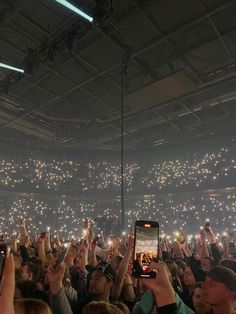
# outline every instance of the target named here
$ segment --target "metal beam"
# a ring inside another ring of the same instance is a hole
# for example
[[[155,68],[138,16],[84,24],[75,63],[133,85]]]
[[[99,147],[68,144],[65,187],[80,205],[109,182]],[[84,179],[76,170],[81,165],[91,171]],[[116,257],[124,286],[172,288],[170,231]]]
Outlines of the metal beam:
[[[196,24],[205,19],[210,15],[210,16],[230,6],[235,3],[235,0],[234,1],[230,1],[229,3],[222,5],[215,9],[207,13],[200,17],[193,19],[192,21],[181,26],[174,31],[167,34],[158,39],[153,43],[145,46],[144,48],[140,49],[135,53],[130,56],[132,58],[137,56],[146,51],[147,51],[152,48],[164,41],[164,42],[172,36],[178,33],[179,32],[184,30]],[[107,36],[111,36],[111,35],[122,27],[129,18],[129,16],[121,22],[117,27],[107,34]],[[104,39],[104,37],[102,37],[81,51],[79,52],[85,52],[89,49],[90,49]],[[57,70],[60,68],[64,66],[72,60],[72,58],[70,58],[67,60],[58,67],[57,66]],[[46,79],[51,74],[47,74],[38,81],[35,83],[39,83],[42,80]],[[120,63],[119,61],[116,65],[118,66]],[[101,71],[105,74],[108,72]],[[94,77],[97,78],[97,76]],[[115,69],[115,64],[114,67]]]
[[[145,18],[148,22],[156,31],[158,35],[160,35],[164,36],[164,34],[159,25],[158,25],[153,21],[149,15],[145,13],[141,6],[138,4],[137,4],[136,0],[129,0],[136,8]],[[178,57],[184,64],[195,79],[198,83],[203,84],[202,80],[192,68],[192,67],[187,61],[184,56],[178,56]],[[177,49],[173,43],[167,38],[165,42],[169,47],[169,48],[177,50]]]
[[[153,43],[146,46],[132,54],[133,55],[129,56],[133,58],[149,50],[164,41],[165,41],[171,37],[179,32],[188,28],[193,25],[194,25],[214,14],[225,8],[230,6],[233,4],[235,4],[235,0],[234,0],[215,9],[207,13],[202,16],[197,18],[186,24],[178,28],[174,31],[161,37]],[[39,109],[49,105],[53,102],[66,95],[80,88],[99,77],[104,75],[105,74],[106,74],[113,69],[118,67],[121,65],[121,61],[118,62],[105,69],[101,71],[91,78],[88,79],[74,87],[69,90],[60,96],[58,96],[51,100],[37,107],[36,110],[40,110]],[[28,112],[17,118],[17,120],[31,114],[33,112],[32,110]],[[11,123],[10,121],[6,126],[10,125]],[[65,64],[69,61],[67,61],[63,64]]]
[[[236,62],[235,58],[227,44],[222,36],[219,31],[212,19],[211,15],[207,14],[208,21],[209,21],[217,36],[224,48],[226,52],[230,58],[235,64]],[[206,11],[206,8],[202,0],[200,0],[201,5]]]
[[[180,104],[181,105],[190,113],[199,121],[202,122],[202,121],[196,113],[189,108],[184,100],[180,98],[178,101]]]

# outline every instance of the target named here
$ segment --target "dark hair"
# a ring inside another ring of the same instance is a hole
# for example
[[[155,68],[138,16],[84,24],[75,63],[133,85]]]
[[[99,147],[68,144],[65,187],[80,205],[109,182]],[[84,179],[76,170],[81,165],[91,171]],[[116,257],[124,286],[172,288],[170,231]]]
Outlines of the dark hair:
[[[29,298],[41,300],[49,304],[49,299],[47,294],[46,291],[40,290],[39,290],[36,282],[28,281],[21,281],[16,283],[16,287],[19,289],[21,294],[23,298]]]
[[[34,263],[31,262],[27,262],[22,265],[23,266],[27,266],[29,271],[32,273],[32,277],[33,281],[38,281],[40,276],[40,269],[39,265],[37,265]]]
[[[232,270],[236,273],[236,260],[228,258],[225,258],[221,260],[220,261],[218,264],[219,265],[224,266]]]
[[[209,256],[205,256],[204,258],[210,262],[210,268],[214,268],[212,267],[216,266],[214,261],[213,258],[212,258]]]
[[[182,290],[182,286],[181,281],[179,275],[179,267],[175,262],[175,261],[170,260],[166,260],[165,263],[167,266],[172,278],[173,282],[173,286],[174,290],[178,293]]]

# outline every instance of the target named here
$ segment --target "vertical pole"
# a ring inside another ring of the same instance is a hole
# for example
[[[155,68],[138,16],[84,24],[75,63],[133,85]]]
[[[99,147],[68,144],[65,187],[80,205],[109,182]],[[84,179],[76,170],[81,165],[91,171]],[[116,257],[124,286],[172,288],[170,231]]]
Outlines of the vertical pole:
[[[125,69],[125,65],[126,64],[122,63],[122,69],[121,88],[121,119],[120,123],[121,123],[120,127],[121,131],[121,225],[123,231],[125,227],[125,217],[124,198],[124,87]]]

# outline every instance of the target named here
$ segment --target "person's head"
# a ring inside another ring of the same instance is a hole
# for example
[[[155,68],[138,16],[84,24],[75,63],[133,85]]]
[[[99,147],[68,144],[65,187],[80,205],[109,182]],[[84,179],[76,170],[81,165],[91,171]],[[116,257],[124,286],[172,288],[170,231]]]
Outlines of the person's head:
[[[183,273],[183,280],[184,284],[188,287],[192,287],[196,285],[196,283],[194,275],[190,267],[188,266],[187,265]]]
[[[107,302],[101,301],[95,302],[97,301],[93,301],[91,302],[85,306],[82,313],[85,314],[95,314],[93,313],[100,314],[121,314],[125,313],[121,311],[118,307]]]
[[[174,283],[175,279],[179,278],[178,277],[178,268],[175,262],[171,260],[166,260],[165,263],[166,264],[171,275],[172,280]]]
[[[231,303],[236,300],[236,274],[232,270],[227,268],[223,266],[216,266],[209,271],[205,271],[206,278],[202,286],[203,287],[204,297],[206,303],[213,307],[217,307],[225,305]]]
[[[20,299],[15,302],[15,314],[51,314],[51,311],[48,305],[44,302],[40,300],[32,299]]]
[[[198,284],[197,284],[194,290],[193,296],[192,297],[194,309],[196,314],[207,314],[211,313],[211,309],[209,305],[205,303],[204,297],[203,294],[203,290],[201,285],[203,285],[200,283]]]
[[[39,279],[40,274],[40,270],[37,265],[33,264],[35,263],[28,262],[23,264],[20,270],[20,274],[21,280],[25,280],[36,281]]]
[[[201,258],[201,267],[206,270],[208,270],[214,267],[215,265],[214,260],[210,257],[206,256],[206,257]]]
[[[111,235],[109,239],[110,243],[110,248],[111,250],[115,250],[119,249],[121,242],[121,240],[119,238],[112,235]]]
[[[187,265],[186,264],[183,260],[180,259],[176,259],[175,262],[177,266],[178,272],[178,276],[182,281],[183,275],[183,273]]]
[[[115,301],[117,302],[113,302],[113,306],[114,305],[119,309],[120,309],[123,314],[130,314],[130,311],[126,304],[125,304],[121,302]]]
[[[20,254],[21,253],[18,253],[13,256],[14,258],[15,269],[17,269],[17,270],[21,268],[23,260]]]
[[[36,299],[41,300],[47,303],[49,303],[48,296],[46,292],[39,287],[38,283],[30,281],[20,281],[22,282],[17,282],[15,288],[15,293],[14,297],[16,301],[17,300],[23,298]]]
[[[67,261],[72,261],[70,260],[74,261],[74,260],[77,256],[79,250],[77,246],[75,245],[70,245],[70,246],[65,258],[65,263],[67,263]]]
[[[97,266],[93,268],[89,267],[88,270],[90,271],[89,290],[89,294],[96,300],[105,300],[109,298],[111,287],[112,289],[114,279],[115,277],[115,272],[111,266],[111,265],[105,262],[100,262]]]
[[[229,258],[225,258],[221,260],[218,264],[219,265],[224,266],[232,270],[236,273],[236,260]]]

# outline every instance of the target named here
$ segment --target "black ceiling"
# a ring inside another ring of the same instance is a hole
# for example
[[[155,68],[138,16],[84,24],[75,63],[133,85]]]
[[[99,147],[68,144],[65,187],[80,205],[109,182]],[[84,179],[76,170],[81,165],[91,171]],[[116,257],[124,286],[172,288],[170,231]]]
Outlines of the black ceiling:
[[[25,68],[23,75],[0,68],[0,143],[11,145],[27,145],[33,147],[95,149],[117,150],[120,146],[121,124],[120,120],[122,97],[122,71],[124,75],[124,144],[126,149],[145,147],[158,147],[210,136],[214,137],[223,134],[235,134],[236,104],[236,1],[220,0],[122,0],[110,1],[102,0],[77,1],[73,2],[95,17],[92,24],[75,15],[53,0],[0,0],[0,61]]]

